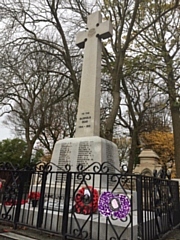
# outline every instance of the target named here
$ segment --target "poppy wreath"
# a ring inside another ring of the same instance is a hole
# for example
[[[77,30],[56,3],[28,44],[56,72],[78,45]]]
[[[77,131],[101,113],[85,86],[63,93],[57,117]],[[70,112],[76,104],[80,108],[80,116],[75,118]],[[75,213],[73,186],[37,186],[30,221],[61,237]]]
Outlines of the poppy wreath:
[[[98,201],[99,195],[97,190],[90,186],[86,187],[83,187],[79,189],[75,197],[75,212],[79,214],[83,214],[86,215],[97,212],[98,206]]]
[[[112,215],[117,218],[122,219],[126,217],[129,213],[131,208],[129,199],[126,195],[122,194],[114,194],[110,192],[104,192],[100,197],[98,207],[99,212],[103,215],[107,217],[111,216]]]

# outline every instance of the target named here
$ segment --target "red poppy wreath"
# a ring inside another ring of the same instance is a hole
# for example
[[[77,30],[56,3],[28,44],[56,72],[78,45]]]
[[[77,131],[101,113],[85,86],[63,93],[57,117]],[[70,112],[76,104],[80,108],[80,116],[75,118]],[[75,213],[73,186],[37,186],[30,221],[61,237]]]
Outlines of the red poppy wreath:
[[[98,201],[99,195],[97,190],[90,186],[86,187],[82,187],[81,189],[79,189],[75,197],[75,212],[81,214],[87,215],[96,212],[98,208]]]

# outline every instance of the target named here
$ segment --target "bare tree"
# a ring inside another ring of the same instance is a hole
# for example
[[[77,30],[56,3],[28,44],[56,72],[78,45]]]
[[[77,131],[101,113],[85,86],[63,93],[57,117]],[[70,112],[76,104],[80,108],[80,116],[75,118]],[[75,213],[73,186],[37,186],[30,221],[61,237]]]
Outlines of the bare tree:
[[[149,74],[143,63],[144,58],[140,59],[139,53],[134,51],[137,49],[137,42],[140,36],[142,35],[162,19],[167,17],[173,11],[178,7],[178,1],[172,1],[171,4],[165,7],[163,1],[153,1],[149,4],[144,3],[144,1],[116,1],[110,2],[104,1],[102,8],[105,18],[109,14],[114,25],[115,35],[111,42],[111,53],[104,48],[104,59],[109,77],[111,81],[110,88],[110,92],[112,96],[111,107],[108,112],[108,115],[106,119],[105,130],[106,131],[105,135],[107,139],[112,139],[113,129],[119,110],[121,122],[121,126],[123,122],[125,127],[129,128],[130,134],[132,138],[132,142],[130,154],[129,166],[129,170],[132,171],[134,159],[135,159],[137,148],[139,144],[138,136],[142,126],[142,121],[147,108],[147,102],[150,102],[153,97],[154,93],[150,91],[152,84],[153,74]],[[122,113],[122,109],[118,107],[124,103],[124,98],[127,105],[128,121],[125,120]],[[144,12],[146,12],[146,9],[151,9],[152,18],[143,17]],[[157,14],[152,14],[156,7],[162,10]],[[141,79],[137,76],[141,70],[141,76],[144,75]],[[143,80],[147,85],[142,84]],[[124,96],[119,92],[124,93]],[[148,79],[149,75],[151,79]],[[135,79],[137,80],[135,85]]]
[[[74,95],[76,100],[78,100],[79,92],[79,81],[76,66],[74,63],[76,62],[75,58],[77,58],[77,49],[78,48],[74,49],[75,43],[74,38],[74,34],[77,30],[77,22],[75,28],[73,22],[71,22],[71,30],[68,28],[69,24],[67,24],[68,20],[73,18],[76,14],[73,15],[73,12],[68,12],[68,10],[64,8],[63,4],[58,1],[53,1],[45,0],[42,4],[42,1],[38,0],[36,2],[29,0],[23,1],[23,2],[19,0],[15,2],[12,0],[1,0],[0,7],[1,11],[6,14],[6,18],[4,21],[4,26],[2,34],[3,43],[1,45],[2,48],[8,48],[15,45],[19,52],[24,51],[23,49],[28,46],[30,51],[31,44],[37,43],[41,44],[43,51],[50,55],[54,55],[54,57],[64,65],[64,74],[68,77],[71,82],[73,89]]]
[[[141,96],[140,91],[136,94],[136,92],[141,86],[133,84],[134,80],[135,72],[142,71],[143,66],[138,65],[138,60],[140,63],[140,54],[135,52],[137,42],[142,34],[146,32],[175,9],[178,7],[178,0],[172,2],[166,7],[164,7],[164,2],[159,0],[148,2],[138,0],[134,1],[95,1],[94,6],[92,3],[88,4],[87,1],[71,0],[65,2],[56,0],[51,1],[47,0],[43,2],[39,0],[35,2],[29,0],[23,1],[2,0],[0,7],[7,16],[5,29],[3,38],[9,41],[3,41],[5,49],[15,44],[21,50],[22,46],[31,46],[32,42],[41,43],[44,51],[53,56],[63,64],[63,71],[66,78],[69,79],[74,96],[77,102],[79,93],[79,79],[80,65],[75,63],[79,62],[79,51],[74,45],[74,36],[76,31],[85,26],[87,14],[98,8],[101,10],[105,19],[110,17],[114,27],[114,37],[103,47],[103,63],[106,74],[109,80],[109,87],[107,83],[105,86],[109,91],[107,97],[111,99],[108,111],[101,111],[106,113],[104,128],[104,137],[112,141],[113,129],[118,116],[119,120],[122,110],[119,106],[125,103],[128,108],[130,123],[134,124],[130,128],[132,138],[137,140],[143,116],[147,107],[143,104],[150,95],[145,98],[138,98]],[[134,144],[131,150],[131,161],[130,170],[132,170],[134,152],[137,144]],[[152,18],[145,17],[146,10],[152,10]],[[154,11],[154,6],[162,10],[157,15]],[[121,118],[121,122],[126,126],[125,121]],[[137,99],[144,101],[136,103]],[[132,92],[135,96],[132,100]],[[143,59],[147,59],[144,54]],[[134,69],[134,65],[139,66]],[[125,95],[125,101],[122,99]],[[138,113],[138,118],[135,114]]]
[[[1,100],[0,104],[2,108],[2,114],[11,113],[8,117],[8,120],[11,120],[11,124],[14,123],[16,130],[24,134],[28,145],[27,154],[27,159],[31,159],[32,150],[35,143],[45,129],[51,125],[54,118],[55,109],[61,101],[73,93],[68,80],[64,74],[60,74],[56,70],[56,68],[63,68],[59,62],[57,63],[52,56],[41,50],[41,44],[38,43],[34,45],[34,52],[31,44],[31,51],[27,46],[24,50],[24,53],[19,56],[13,52],[6,53],[6,59],[2,62],[3,66],[3,72],[2,72],[4,84],[4,91],[1,96]]]
[[[54,106],[52,106],[51,111],[52,116],[51,117],[51,121],[49,125],[43,130],[38,139],[41,144],[46,149],[47,153],[51,155],[56,142],[61,139],[68,137],[70,137],[70,138],[74,136],[75,128],[75,124],[77,109],[77,105],[74,99],[74,98],[69,97]]]
[[[180,141],[180,106],[179,102],[180,96],[179,88],[180,84],[180,73],[179,56],[180,50],[179,45],[180,39],[179,35],[180,23],[179,10],[180,9],[176,8],[161,17],[148,29],[144,32],[138,40],[138,45],[145,64],[144,68],[152,72],[155,76],[153,83],[157,87],[159,92],[161,92],[168,97],[168,105],[170,106],[170,110],[172,119],[175,153],[176,172],[176,176],[180,178],[180,149],[179,145]],[[167,2],[163,0],[164,8],[160,8],[159,6],[155,6],[148,9],[148,14],[149,18],[146,17],[147,21],[153,17],[151,16],[158,16],[162,15],[163,9],[167,10],[169,8],[173,5],[174,1]]]

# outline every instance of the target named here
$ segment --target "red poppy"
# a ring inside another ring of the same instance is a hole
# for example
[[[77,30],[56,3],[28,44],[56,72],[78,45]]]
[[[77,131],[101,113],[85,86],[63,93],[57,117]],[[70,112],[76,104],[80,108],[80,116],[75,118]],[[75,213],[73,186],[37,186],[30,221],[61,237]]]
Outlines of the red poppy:
[[[17,205],[17,200],[15,201],[10,200],[5,202],[4,201],[4,205],[9,206],[13,205]],[[28,200],[27,199],[23,199],[22,201],[21,199],[21,205],[22,205],[28,202]]]
[[[28,197],[30,200],[34,199],[35,200],[39,200],[40,198],[40,193],[38,192],[30,192],[28,196]]]
[[[90,186],[86,187],[82,187],[77,193],[75,197],[75,209],[76,213],[88,215],[87,214],[95,213],[97,211],[98,207],[98,201],[99,195],[97,190]]]

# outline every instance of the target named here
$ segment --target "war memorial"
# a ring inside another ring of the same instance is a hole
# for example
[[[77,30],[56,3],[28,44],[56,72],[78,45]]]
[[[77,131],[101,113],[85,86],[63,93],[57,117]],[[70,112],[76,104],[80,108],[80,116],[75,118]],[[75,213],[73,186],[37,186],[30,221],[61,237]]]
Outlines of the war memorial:
[[[102,40],[111,37],[113,32],[111,21],[102,21],[101,13],[98,10],[87,17],[87,30],[78,33],[76,40],[77,47],[84,48],[84,54],[81,81],[75,137],[73,138],[59,140],[55,146],[50,164],[43,163],[34,168],[30,168],[18,170],[9,165],[5,164],[0,164],[0,174],[6,172],[10,178],[9,185],[5,183],[2,189],[2,195],[0,209],[0,221],[4,221],[11,222],[16,229],[19,225],[37,229],[41,231],[46,231],[57,235],[65,239],[108,240],[151,240],[160,239],[162,235],[179,224],[179,187],[178,182],[168,179],[164,168],[158,171],[147,171],[154,176],[148,176],[141,174],[129,174],[123,171],[119,167],[119,159],[117,146],[113,143],[100,137],[100,106],[101,84],[101,64]],[[157,156],[153,160],[152,158],[148,159],[152,166],[156,164]],[[144,152],[145,159],[144,164],[147,162],[146,154]]]

